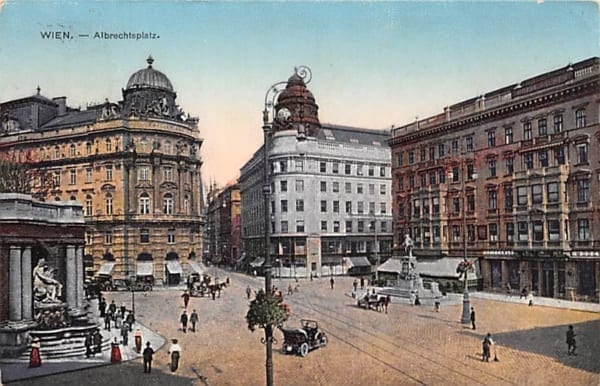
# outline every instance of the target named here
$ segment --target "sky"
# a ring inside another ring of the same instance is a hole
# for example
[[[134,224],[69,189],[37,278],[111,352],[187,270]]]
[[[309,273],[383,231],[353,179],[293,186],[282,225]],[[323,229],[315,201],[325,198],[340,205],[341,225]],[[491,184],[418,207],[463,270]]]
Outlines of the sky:
[[[0,0],[0,102],[32,95],[39,84],[45,97],[66,96],[68,105],[75,107],[106,100],[118,101],[130,75],[147,66],[145,59],[151,54],[155,60],[153,67],[169,77],[177,93],[177,102],[186,112],[198,117],[201,136],[204,140],[201,151],[205,184],[212,180],[222,186],[238,177],[240,168],[262,144],[262,113],[266,92],[272,84],[289,79],[297,65],[307,65],[312,71],[312,79],[308,86],[316,98],[321,122],[376,129],[387,129],[443,112],[443,107],[599,54],[599,2],[452,2],[377,2],[262,2],[162,1],[58,1]],[[96,32],[153,33],[159,38],[110,40],[92,38]],[[43,39],[40,34],[45,31],[67,31],[76,37],[69,40]],[[78,34],[90,34],[89,38],[79,38]]]

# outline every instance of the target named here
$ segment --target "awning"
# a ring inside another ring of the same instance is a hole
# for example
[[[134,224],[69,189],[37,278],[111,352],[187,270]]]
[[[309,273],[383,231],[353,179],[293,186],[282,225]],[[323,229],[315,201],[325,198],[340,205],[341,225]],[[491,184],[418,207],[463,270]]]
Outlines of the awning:
[[[378,272],[386,272],[399,274],[402,273],[402,262],[400,259],[394,258],[390,258],[377,269]]]
[[[153,263],[151,262],[139,262],[138,260],[137,264],[136,273],[137,276],[153,276]]]
[[[363,256],[361,257],[350,257],[346,258],[348,263],[348,268],[355,267],[367,266],[371,266],[371,264],[367,258]]]
[[[259,257],[250,263],[250,266],[254,267],[258,267],[262,266],[265,260],[263,257]]]
[[[195,262],[191,261],[189,261],[188,264],[192,272],[202,275],[206,270],[206,269],[202,263]]]
[[[175,260],[168,260],[170,261],[166,261],[166,267],[169,273],[172,274],[177,274],[181,275],[183,271],[180,262]]]
[[[97,273],[97,275],[104,275],[108,276],[111,275],[114,268],[116,264],[115,262],[105,262],[107,263],[103,263]]]
[[[424,261],[417,260],[416,271],[423,276],[436,277],[458,278],[459,274],[455,271],[458,265],[464,258],[454,258],[446,257],[440,259]],[[476,279],[478,270],[477,263],[475,262],[476,266],[474,272],[468,272],[468,279]]]

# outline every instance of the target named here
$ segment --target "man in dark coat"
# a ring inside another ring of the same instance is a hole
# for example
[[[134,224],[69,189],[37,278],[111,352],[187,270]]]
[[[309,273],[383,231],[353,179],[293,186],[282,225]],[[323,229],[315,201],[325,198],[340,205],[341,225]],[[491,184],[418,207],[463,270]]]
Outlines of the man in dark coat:
[[[154,351],[151,346],[151,342],[146,342],[146,347],[143,352],[144,373],[151,373],[151,368],[153,357]]]
[[[96,330],[93,337],[93,341],[95,348],[94,352],[97,353],[101,353],[102,349],[101,347],[102,343],[102,336],[99,330]]]
[[[104,317],[105,316],[107,304],[105,299],[103,296],[99,302],[99,307],[100,317]]]
[[[195,308],[190,316],[191,328],[193,332],[196,332],[196,323],[198,322],[199,318],[197,313]]]
[[[476,323],[475,325],[476,320],[476,316],[475,311],[473,307],[471,307],[470,320],[472,325],[472,329],[475,330],[476,328]]]
[[[188,316],[186,313],[185,309],[181,315],[180,320],[180,321],[182,325],[183,332],[186,333],[187,328]]]
[[[566,342],[568,346],[568,355],[572,355],[576,356],[577,354],[575,353],[576,347],[576,343],[574,330],[572,325],[569,325],[568,330],[566,334]]]
[[[121,334],[122,338],[123,346],[127,346],[128,344],[129,325],[125,322],[124,322],[121,327]]]
[[[85,337],[84,343],[86,351],[86,358],[88,358],[93,355],[94,355],[94,351],[92,350],[93,340],[93,333],[91,330]]]
[[[181,296],[183,299],[184,305],[184,307],[186,310],[190,299],[190,295],[186,289],[183,294]]]
[[[112,313],[113,317],[116,315],[117,307],[114,300],[112,300],[110,305],[108,307],[109,311]]]
[[[104,317],[105,327],[106,330],[110,331],[111,328],[112,314],[109,309],[109,312],[106,313]]]

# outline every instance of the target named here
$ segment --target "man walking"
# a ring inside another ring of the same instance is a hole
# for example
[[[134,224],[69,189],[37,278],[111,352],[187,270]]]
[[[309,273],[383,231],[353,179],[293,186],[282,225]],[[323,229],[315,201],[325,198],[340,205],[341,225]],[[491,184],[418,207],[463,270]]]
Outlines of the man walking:
[[[180,321],[182,325],[183,332],[186,333],[187,328],[188,316],[186,313],[185,309],[181,315],[180,320]]]
[[[109,309],[108,313],[107,311],[104,318],[105,325],[105,329],[109,331],[110,331],[112,318],[112,315]]]
[[[365,282],[364,277],[362,277],[361,276],[360,281],[361,290],[364,290]]]
[[[86,358],[88,358],[94,354],[93,349],[92,351],[93,339],[93,333],[91,330],[85,337],[84,343],[86,351]]]
[[[106,298],[102,297],[99,303],[99,307],[100,317],[104,318],[105,316],[107,304],[105,299]]]
[[[251,299],[250,298],[252,291],[250,285],[248,285],[246,289],[247,299]]]
[[[110,306],[109,304],[108,308],[110,312],[113,316],[113,318],[116,313],[117,309],[117,307],[114,300],[112,300]]]
[[[491,347],[494,343],[489,332],[484,338],[482,344],[483,352],[482,361],[489,362],[489,360],[491,353]]]
[[[183,294],[181,296],[183,299],[184,305],[184,307],[186,310],[189,302],[190,296],[187,290],[185,290]]]
[[[144,373],[151,373],[152,362],[153,358],[154,351],[151,346],[151,344],[149,341],[146,343],[146,347],[143,352]]]
[[[576,343],[574,330],[572,325],[569,325],[566,334],[566,342],[568,346],[568,355],[572,355],[577,356],[575,352],[576,348]]]
[[[470,320],[472,325],[472,329],[475,330],[476,328],[476,323],[475,325],[476,319],[476,315],[475,311],[473,307],[471,307]]]
[[[331,276],[330,281],[331,290],[335,289],[334,288],[334,280],[333,276]]]
[[[354,279],[353,284],[354,292],[356,292],[357,291],[358,283],[356,279]]]
[[[95,347],[94,352],[95,353],[100,353],[101,355],[102,349],[102,336],[98,328],[96,330],[93,337],[93,342]]]
[[[196,332],[196,323],[197,323],[199,318],[197,313],[195,308],[190,316],[191,328],[192,332]]]
[[[127,323],[125,321],[122,325],[120,330],[122,338],[123,346],[128,346],[128,341],[129,327]]]

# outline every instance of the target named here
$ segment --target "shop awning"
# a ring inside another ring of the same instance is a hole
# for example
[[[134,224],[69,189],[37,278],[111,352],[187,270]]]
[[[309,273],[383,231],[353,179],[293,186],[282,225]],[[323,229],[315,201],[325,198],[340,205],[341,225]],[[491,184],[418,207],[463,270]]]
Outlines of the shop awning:
[[[250,263],[250,266],[254,267],[258,267],[262,266],[265,260],[263,257],[259,257]]]
[[[181,275],[183,271],[180,262],[176,260],[168,260],[170,261],[166,261],[166,267],[169,274],[177,274]]]
[[[97,273],[97,275],[104,275],[108,276],[111,275],[114,268],[116,264],[115,262],[105,262],[107,263],[103,263]]]
[[[417,260],[416,271],[423,276],[436,277],[458,278],[459,274],[455,271],[458,265],[464,258],[453,258],[447,257],[434,260]],[[475,272],[468,272],[468,279],[477,279],[477,262],[476,262]]]
[[[203,275],[206,270],[205,266],[201,263],[190,261],[189,260],[188,264],[190,268],[190,271],[198,274]]]
[[[394,258],[390,258],[377,269],[378,272],[386,272],[400,274],[402,271],[402,262],[400,259]]]
[[[351,257],[345,258],[348,260],[346,260],[348,264],[348,268],[355,267],[367,266],[371,266],[371,264],[368,259],[364,256],[360,257]]]
[[[153,276],[153,263],[151,262],[137,262],[136,275],[139,276]]]

